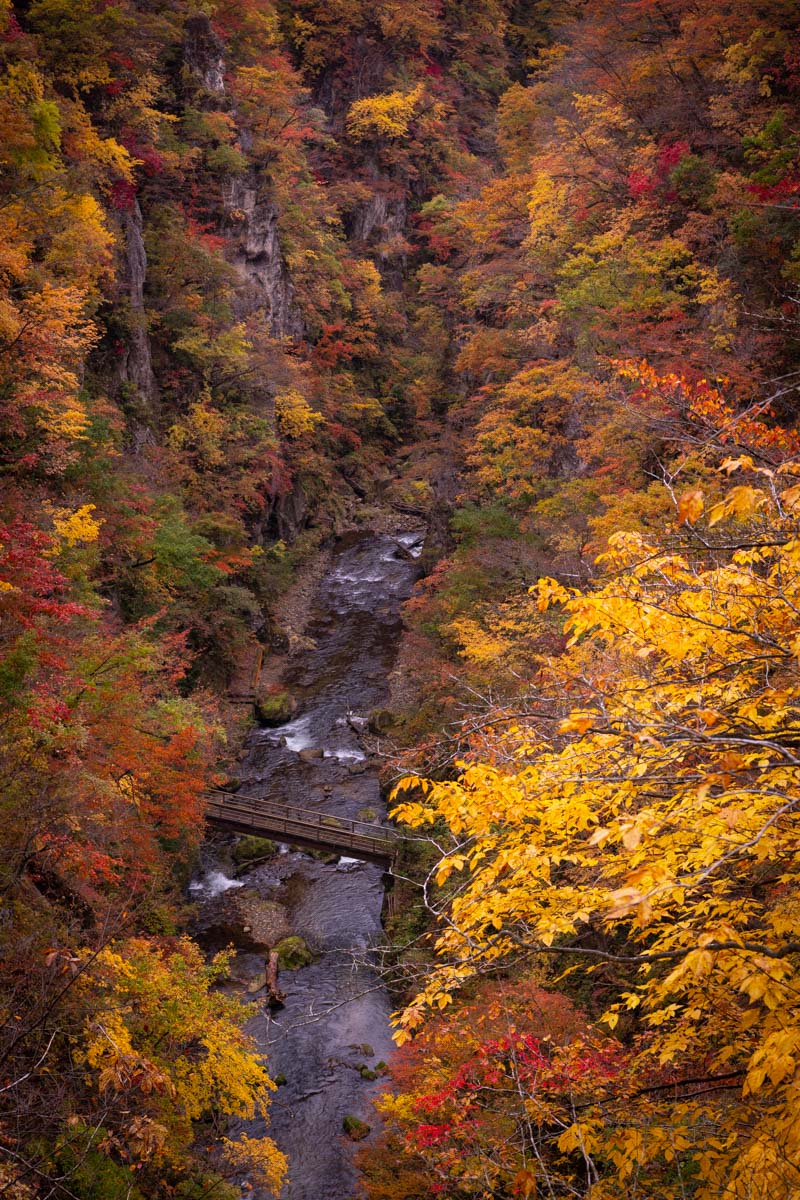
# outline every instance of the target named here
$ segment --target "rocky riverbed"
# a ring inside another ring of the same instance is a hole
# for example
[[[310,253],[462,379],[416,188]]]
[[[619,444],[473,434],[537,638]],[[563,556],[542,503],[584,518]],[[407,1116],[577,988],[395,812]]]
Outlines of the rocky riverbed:
[[[353,1147],[373,1119],[370,1102],[379,1088],[382,1063],[390,1054],[389,999],[373,967],[371,949],[380,941],[384,880],[380,867],[357,861],[266,846],[263,859],[251,838],[252,865],[235,863],[236,848],[229,841],[208,847],[206,872],[192,884],[200,901],[197,932],[210,947],[234,942],[240,948],[232,967],[233,987],[254,997],[254,1013],[249,1029],[267,1055],[271,1075],[282,1083],[273,1097],[269,1133],[290,1160],[289,1177],[282,1200],[346,1200],[354,1191]],[[375,763],[368,757],[360,737],[369,725],[378,730],[402,628],[400,610],[417,577],[424,530],[354,532],[339,539],[317,591],[300,649],[290,657],[280,683],[297,706],[290,722],[253,732],[238,774],[240,792],[331,814],[382,823],[386,817]],[[285,967],[279,976],[286,1006],[272,1012],[263,1000],[264,961],[268,948],[277,948]],[[246,1127],[251,1137],[267,1131],[257,1120]]]

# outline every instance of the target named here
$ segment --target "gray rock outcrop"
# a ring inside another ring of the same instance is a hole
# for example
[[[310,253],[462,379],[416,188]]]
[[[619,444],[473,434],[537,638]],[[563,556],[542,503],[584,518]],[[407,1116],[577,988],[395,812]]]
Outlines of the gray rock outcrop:
[[[224,46],[221,40],[214,31],[207,16],[200,14],[188,19],[186,23],[183,50],[183,56],[185,64],[205,90],[214,95],[223,95],[225,91],[224,73],[225,69]]]
[[[240,317],[262,310],[271,333],[276,337],[302,336],[304,323],[294,303],[294,292],[279,243],[277,210],[252,172],[228,179],[223,188],[223,198],[229,217],[229,232],[232,244],[229,258],[241,276],[243,285],[238,294],[235,306]]]
[[[144,290],[147,268],[147,260],[143,235],[143,217],[138,201],[134,200],[130,208],[123,213],[122,220],[125,242],[125,285],[128,297],[130,317],[127,347],[120,368],[121,379],[134,392],[136,397],[150,407],[158,398],[157,386],[153,370],[146,312],[144,302]]]

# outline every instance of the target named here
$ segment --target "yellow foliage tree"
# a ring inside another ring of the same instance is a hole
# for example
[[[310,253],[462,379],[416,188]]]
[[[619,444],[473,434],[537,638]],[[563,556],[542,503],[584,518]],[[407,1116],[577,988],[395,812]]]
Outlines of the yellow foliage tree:
[[[95,504],[86,504],[73,511],[61,508],[54,510],[53,515],[54,528],[60,542],[71,549],[79,543],[87,544],[95,542],[98,538],[102,521],[92,516],[96,508]]]
[[[193,1123],[212,1112],[247,1119],[266,1115],[269,1093],[275,1087],[242,1024],[249,1013],[241,1003],[212,988],[226,972],[228,958],[223,953],[207,965],[197,945],[184,936],[167,952],[143,938],[130,939],[100,951],[86,972],[86,986],[97,998],[86,1024],[83,1044],[74,1051],[87,1068],[87,1086],[102,1093],[135,1093],[138,1123],[117,1133],[129,1153],[136,1153],[142,1134],[141,1119],[147,1122],[149,1155],[177,1162],[193,1140]],[[258,1143],[245,1140],[227,1145],[235,1168],[251,1171],[264,1186],[279,1192],[285,1168],[285,1159],[268,1138]]]
[[[398,789],[417,793],[396,808],[394,816],[415,828],[444,821],[454,839],[428,881],[453,890],[452,899],[431,905],[440,922],[437,949],[442,961],[417,999],[398,1018],[398,1041],[408,1039],[428,1008],[445,1008],[466,978],[521,955],[575,960],[588,972],[613,962],[617,995],[602,1020],[613,1030],[623,1015],[638,1022],[628,1074],[613,1094],[582,1103],[570,1138],[592,1161],[592,1200],[612,1200],[637,1185],[644,1196],[684,1197],[688,1178],[696,1200],[789,1200],[800,1189],[800,1006],[800,871],[798,865],[800,655],[800,469],[795,465],[768,471],[743,458],[722,464],[727,471],[747,470],[749,478],[708,501],[697,488],[680,499],[678,516],[695,534],[681,552],[634,534],[616,534],[602,560],[608,579],[594,590],[574,591],[546,578],[533,590],[539,611],[562,606],[570,639],[567,651],[543,671],[541,689],[564,718],[556,729],[518,723],[497,739],[495,758],[463,765],[459,779],[443,782],[407,778]]]
[[[361,141],[371,138],[404,138],[408,133],[411,122],[417,112],[424,95],[424,84],[420,83],[410,91],[405,92],[398,90],[357,100],[351,105],[346,118],[347,131],[354,140]]]
[[[294,388],[275,396],[275,411],[278,428],[281,434],[288,438],[295,439],[312,432],[324,419],[322,415],[312,409],[303,395]]]

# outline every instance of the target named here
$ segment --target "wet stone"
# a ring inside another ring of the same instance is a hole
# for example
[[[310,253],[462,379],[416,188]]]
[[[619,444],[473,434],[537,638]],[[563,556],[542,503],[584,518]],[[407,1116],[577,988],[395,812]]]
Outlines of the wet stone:
[[[198,923],[198,930],[207,942],[222,945],[232,944],[244,948],[270,948],[289,935],[291,931],[285,908],[277,902],[264,899],[251,889],[242,889],[235,891],[228,891],[204,904]]]
[[[301,762],[307,763],[316,761],[324,758],[324,751],[320,748],[306,748],[299,751],[298,756]]]

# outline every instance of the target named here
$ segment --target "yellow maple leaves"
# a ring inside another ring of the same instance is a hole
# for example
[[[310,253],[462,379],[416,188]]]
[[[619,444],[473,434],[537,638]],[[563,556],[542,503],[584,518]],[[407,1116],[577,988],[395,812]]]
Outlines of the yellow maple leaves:
[[[97,506],[93,504],[86,504],[74,510],[59,508],[53,510],[53,524],[56,535],[62,547],[74,548],[78,544],[90,544],[97,540],[103,520],[91,516]],[[57,548],[54,552],[59,553],[61,548]]]
[[[347,114],[346,123],[348,133],[357,141],[378,137],[393,139],[404,138],[408,133],[411,122],[422,101],[426,89],[422,82],[407,92],[398,90],[354,101]]]
[[[286,437],[296,439],[314,431],[324,420],[322,414],[313,410],[303,395],[297,389],[290,389],[275,396],[275,409],[276,419],[279,431]]]
[[[135,1094],[137,1114],[146,1124],[129,1131],[128,1144],[135,1152],[143,1138],[153,1158],[173,1160],[192,1142],[193,1123],[212,1111],[245,1119],[266,1114],[269,1094],[275,1088],[256,1049],[241,1027],[248,1013],[238,1002],[213,989],[214,984],[226,971],[227,959],[224,954],[207,965],[198,947],[184,936],[168,950],[161,950],[144,938],[132,938],[101,951],[89,965],[82,986],[100,989],[94,1011],[86,1020],[83,1042],[74,1048],[75,1059],[87,1068],[86,1085],[104,1092]],[[271,1140],[244,1137],[236,1142],[225,1140],[226,1155],[235,1169],[247,1171],[258,1185],[279,1192],[287,1162]]]
[[[555,698],[580,690],[582,700],[561,720],[556,737],[519,752],[525,730],[497,734],[499,767],[470,762],[456,780],[429,783],[395,814],[413,827],[444,821],[454,842],[431,875],[441,885],[458,869],[458,887],[442,906],[437,945],[443,963],[397,1022],[403,1038],[471,973],[525,952],[540,956],[556,949],[589,966],[600,935],[614,935],[614,959],[639,965],[631,986],[606,1013],[609,1028],[634,1007],[651,1036],[636,1069],[653,1062],[686,1074],[734,1072],[736,1082],[712,1101],[674,1103],[666,1120],[674,1137],[680,1124],[703,1119],[719,1136],[719,1148],[691,1145],[703,1172],[693,1195],[710,1200],[724,1176],[731,1197],[786,1195],[792,1140],[790,1113],[800,1086],[800,1014],[796,999],[800,958],[800,874],[796,857],[800,795],[798,646],[800,642],[800,554],[794,509],[798,488],[783,485],[791,466],[771,473],[733,460],[724,471],[749,471],[752,480],[726,489],[706,513],[705,497],[695,488],[679,501],[678,520],[747,527],[747,548],[730,537],[726,550],[702,557],[696,547],[679,553],[639,534],[613,536],[604,559],[608,580],[592,590],[571,591],[553,580],[540,580],[531,600],[541,610],[560,605],[571,640],[566,654],[549,664],[543,690]],[[631,1170],[631,1155],[643,1163],[667,1155],[656,1123],[628,1144],[622,1135],[613,1145],[619,1187]],[[763,1181],[746,1193],[755,1162],[765,1163]],[[757,1094],[761,1116],[751,1111],[749,1096]]]

